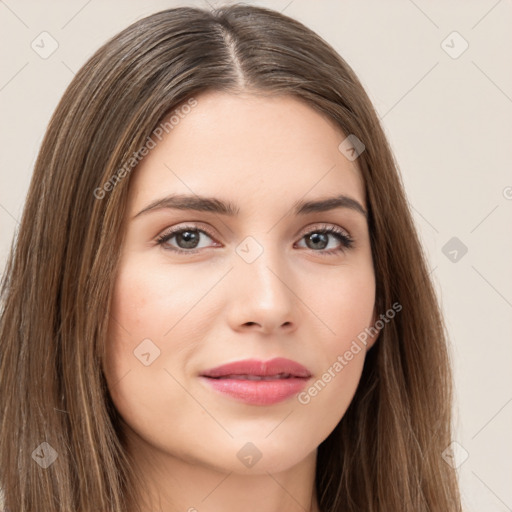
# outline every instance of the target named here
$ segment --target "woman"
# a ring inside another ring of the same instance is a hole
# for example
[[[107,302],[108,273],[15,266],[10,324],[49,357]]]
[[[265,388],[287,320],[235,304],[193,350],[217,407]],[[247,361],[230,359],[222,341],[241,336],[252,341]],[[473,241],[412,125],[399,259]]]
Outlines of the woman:
[[[168,9],[134,23],[100,48],[75,76],[54,113],[37,160],[19,232],[3,278],[0,367],[2,425],[0,479],[7,509],[19,511],[162,511],[273,510],[329,512],[370,511],[461,511],[455,472],[440,456],[451,441],[451,377],[444,325],[396,166],[371,102],[351,68],[327,43],[300,23],[269,9],[236,4],[210,12],[192,8]]]

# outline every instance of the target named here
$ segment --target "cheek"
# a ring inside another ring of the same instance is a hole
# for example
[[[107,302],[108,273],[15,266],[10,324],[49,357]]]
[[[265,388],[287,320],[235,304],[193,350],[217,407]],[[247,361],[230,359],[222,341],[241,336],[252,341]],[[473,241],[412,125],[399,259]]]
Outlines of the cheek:
[[[176,272],[171,273],[166,269],[149,268],[147,264],[134,258],[120,266],[112,298],[104,371],[112,401],[123,419],[129,427],[143,437],[158,443],[158,434],[153,427],[157,423],[161,429],[175,432],[179,425],[174,421],[172,411],[187,408],[187,396],[171,376],[175,373],[174,367],[179,367],[191,345],[189,333],[185,332],[187,322],[180,322],[199,293],[197,287],[188,294],[185,279]]]
[[[174,340],[180,339],[172,335],[181,325],[174,329],[186,312],[188,303],[194,298],[183,293],[176,293],[173,288],[179,290],[181,285],[179,276],[154,269],[132,257],[128,262],[122,263],[119,269],[111,302],[111,309],[106,347],[105,373],[112,397],[121,410],[125,402],[143,400],[138,395],[139,390],[146,388],[149,381],[155,383],[160,379],[164,381],[169,379],[168,375],[162,376],[163,368],[169,368],[168,360],[170,354],[180,353],[180,348]],[[168,386],[168,382],[161,382],[162,386]]]
[[[339,351],[347,350],[352,341],[358,337],[372,323],[373,319],[375,304],[375,283],[373,272],[368,272],[361,275],[357,275],[350,279],[347,279],[346,285],[343,290],[337,290],[337,309],[338,313],[335,317],[334,327],[333,329],[339,336],[335,347]]]
[[[129,260],[120,267],[112,300],[111,316],[112,334],[110,339],[114,342],[122,340],[131,344],[149,337],[159,343],[167,346],[175,332],[183,328],[190,318],[197,320],[192,310],[212,284],[195,280],[193,274],[185,272],[177,266],[151,265],[143,257],[131,256]]]
[[[311,424],[321,425],[326,437],[343,416],[355,393],[362,373],[369,338],[365,330],[372,325],[375,300],[375,281],[372,265],[363,265],[357,269],[344,269],[336,278],[324,282],[324,293],[320,294],[317,289],[309,298],[315,301],[316,310],[325,327],[318,346],[321,362],[311,383],[297,398],[302,405],[314,412]]]
[[[127,331],[140,334],[143,330],[158,332],[160,337],[169,328],[174,310],[185,297],[183,296],[178,299],[175,289],[181,290],[178,279],[177,283],[173,277],[173,290],[169,285],[171,279],[162,272],[148,267],[147,263],[137,261],[133,259],[126,264],[122,265],[117,276],[112,302],[112,315],[115,319],[119,327],[123,328]]]
[[[303,293],[308,289],[308,302],[323,325],[321,329],[323,353],[330,359],[324,360],[324,364],[333,362],[339,354],[348,349],[352,341],[366,329],[373,321],[375,302],[375,280],[373,268],[370,260],[363,264],[349,268],[341,268],[334,273],[319,279],[311,280],[307,283]]]

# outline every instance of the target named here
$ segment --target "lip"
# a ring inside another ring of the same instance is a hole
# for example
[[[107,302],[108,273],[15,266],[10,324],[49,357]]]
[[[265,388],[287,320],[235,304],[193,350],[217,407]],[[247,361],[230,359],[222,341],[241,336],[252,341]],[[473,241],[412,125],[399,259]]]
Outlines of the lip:
[[[254,405],[271,405],[282,401],[300,392],[305,386],[311,375],[308,369],[297,362],[284,358],[275,358],[266,362],[261,360],[251,359],[233,362],[213,368],[201,373],[200,378],[215,390],[239,401]]]
[[[312,375],[307,368],[300,364],[292,360],[280,357],[267,361],[263,361],[255,359],[250,359],[232,362],[204,371],[201,376],[216,378],[234,375],[274,376],[281,374],[289,374],[294,377],[300,377],[307,378]]]

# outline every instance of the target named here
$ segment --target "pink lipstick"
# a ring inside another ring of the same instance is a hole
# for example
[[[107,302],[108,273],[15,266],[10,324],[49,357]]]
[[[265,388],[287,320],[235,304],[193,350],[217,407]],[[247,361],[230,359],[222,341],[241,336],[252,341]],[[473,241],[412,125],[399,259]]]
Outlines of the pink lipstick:
[[[254,359],[238,361],[213,368],[202,373],[200,377],[214,389],[235,399],[253,405],[271,405],[282,401],[300,392],[305,386],[311,375],[308,369],[296,362],[285,358],[275,358],[266,362]]]

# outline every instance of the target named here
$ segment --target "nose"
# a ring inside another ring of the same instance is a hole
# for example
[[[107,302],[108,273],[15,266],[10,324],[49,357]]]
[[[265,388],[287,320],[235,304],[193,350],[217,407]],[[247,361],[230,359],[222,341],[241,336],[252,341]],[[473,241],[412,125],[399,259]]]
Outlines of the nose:
[[[239,258],[235,263],[235,267],[231,273],[232,284],[230,288],[230,304],[228,314],[228,320],[232,329],[239,332],[254,331],[266,334],[289,333],[297,327],[298,299],[294,292],[293,280],[290,272],[286,270],[285,262],[274,251],[266,250],[251,264]]]

